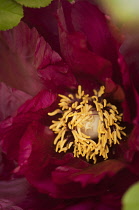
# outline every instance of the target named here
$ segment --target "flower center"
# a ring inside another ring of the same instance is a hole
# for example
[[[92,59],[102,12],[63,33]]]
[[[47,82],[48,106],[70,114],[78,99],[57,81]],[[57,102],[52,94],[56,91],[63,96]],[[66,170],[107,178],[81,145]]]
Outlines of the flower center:
[[[113,144],[119,144],[119,140],[122,139],[121,135],[126,135],[123,130],[125,128],[120,126],[120,122],[122,119],[122,114],[119,114],[116,106],[110,103],[109,104],[105,98],[103,98],[105,88],[102,86],[99,91],[93,90],[94,94],[92,97],[87,94],[85,94],[81,87],[82,86],[78,86],[78,91],[75,95],[69,94],[68,96],[62,95],[58,95],[61,97],[59,105],[60,108],[52,112],[47,114],[51,116],[57,115],[55,116],[61,116],[55,121],[53,120],[50,128],[56,135],[54,142],[56,146],[56,152],[67,152],[68,150],[72,151],[75,157],[81,157],[79,156],[85,157],[88,162],[91,158],[96,163],[98,155],[103,157],[105,161],[108,157],[109,149]]]
[[[92,111],[92,115],[90,115],[89,119],[85,121],[83,121],[82,125],[83,123],[83,125],[81,129],[81,132],[87,135],[88,137],[89,135],[91,139],[96,139],[98,136],[98,127],[99,119],[100,119],[98,114],[97,111]]]

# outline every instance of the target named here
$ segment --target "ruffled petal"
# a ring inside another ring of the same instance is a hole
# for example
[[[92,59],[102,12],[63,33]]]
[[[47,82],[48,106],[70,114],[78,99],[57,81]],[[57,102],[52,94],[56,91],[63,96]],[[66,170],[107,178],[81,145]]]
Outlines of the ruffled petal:
[[[100,11],[96,5],[92,4],[88,1],[78,1],[72,4],[65,0],[61,0],[63,11],[58,15],[59,19],[61,18],[60,22],[63,27],[69,33],[73,35],[67,40],[66,34],[61,37],[61,32],[58,37],[58,30],[56,14],[57,14],[58,2],[54,1],[46,8],[35,9],[29,8],[24,8],[25,14],[24,21],[31,27],[35,26],[41,35],[42,34],[45,38],[57,52],[62,53],[66,61],[75,72],[79,72],[79,76],[81,72],[87,72],[100,79],[104,79],[106,76],[109,77],[113,76],[114,81],[121,84],[122,82],[119,64],[118,63],[118,51],[117,47],[119,43],[117,41],[114,37],[108,22],[104,14]],[[59,48],[59,36],[60,38],[60,42],[64,42],[61,47],[61,51]],[[111,66],[108,60],[112,63],[113,72]],[[98,69],[100,70],[98,74]],[[83,74],[82,78],[85,76]],[[63,24],[64,21],[65,27]],[[99,75],[102,74],[102,76]]]
[[[1,31],[0,34],[1,39],[0,40],[0,58],[1,56],[0,62],[1,74],[0,72],[1,81],[3,81],[7,84],[17,89],[19,89],[28,93],[31,95],[33,95],[37,93],[42,89],[43,85],[37,74],[37,70],[34,66],[35,56],[36,47],[37,48],[39,43],[38,42],[40,38],[36,30],[34,29],[30,30],[22,21],[18,26],[10,30],[6,31]]]
[[[129,74],[129,70],[124,58],[120,53],[118,61],[120,65],[121,69],[121,70],[123,81],[122,85],[125,93],[125,101],[123,103],[123,111],[124,113],[123,120],[131,123],[136,117],[138,114],[138,109],[139,105],[138,98],[136,95],[136,91],[133,83]]]
[[[44,39],[44,38],[39,35],[35,28],[31,29],[24,23],[22,21],[18,26],[10,30],[0,32],[1,39],[0,40],[0,58],[1,56],[0,63],[1,69],[0,73],[1,81],[3,81],[7,84],[15,88],[23,91],[31,95],[35,95],[41,90],[45,88],[52,89],[52,85],[50,85],[51,81],[54,85],[55,89],[62,82],[56,78],[49,75],[54,75],[54,72],[59,77],[61,75],[68,80],[67,85],[72,86],[75,84],[75,79],[73,75],[69,72],[69,68],[63,62],[61,57],[56,52],[52,50],[50,46]],[[43,73],[41,76],[41,70],[44,72],[50,83],[45,82],[43,78]],[[55,88],[55,81],[58,84]]]
[[[132,162],[134,156],[136,152],[139,152],[139,124],[136,124],[133,129],[129,137],[128,142],[128,148],[125,154],[125,158],[130,162]]]
[[[125,40],[122,45],[120,49],[120,52],[123,54],[127,64],[129,68],[130,79],[133,81],[135,87],[139,94],[139,87],[138,83],[139,79],[139,70],[138,72],[139,66],[139,57],[138,53],[139,49],[139,44],[138,46],[139,38],[138,33],[137,31],[134,35],[133,33],[128,35],[126,34],[127,35]]]
[[[24,178],[17,178],[12,180],[6,181],[0,181],[0,205],[2,209],[13,210],[20,210],[23,209],[18,206],[18,204],[22,202],[26,197],[27,193],[29,189],[29,185],[26,179]]]
[[[111,77],[112,73],[111,65],[109,61],[97,55],[93,52],[88,49],[86,40],[85,35],[81,32],[77,32],[75,31],[71,33],[68,32],[66,23],[62,6],[58,9],[59,33],[59,35],[61,51],[66,61],[74,72],[80,74],[80,73],[87,74],[94,77],[94,79],[103,81],[106,77]]]
[[[56,15],[58,6],[58,2],[57,0],[53,0],[50,5],[46,7],[40,8],[30,8],[24,7],[24,16],[23,21],[28,24],[28,25],[30,28],[35,27],[37,30],[51,46],[56,52],[60,53],[59,37],[57,24]]]
[[[84,33],[87,39],[87,41],[92,51],[96,53],[96,54],[109,60],[114,64],[118,63],[117,62],[118,56],[116,46],[116,41],[112,35],[112,34],[110,30],[108,22],[104,13],[102,13],[100,9],[95,5],[88,1],[84,0],[75,2],[75,4],[71,4],[66,1],[62,0],[62,4],[66,23],[67,28],[69,32],[75,31],[79,31]]]
[[[11,117],[0,123],[0,138],[3,150],[7,153],[8,157],[17,160],[19,152],[19,147],[20,141],[25,132],[28,127],[32,122],[33,121],[41,120],[43,115],[47,113],[47,112],[43,111],[52,104],[55,100],[56,96],[48,91],[44,90],[37,95],[32,99],[27,101],[18,109],[17,114],[16,116],[12,117]]]
[[[42,193],[46,193],[53,197],[58,198],[70,199],[87,196],[98,196],[107,192],[112,191],[116,188],[120,196],[124,193],[128,186],[135,181],[135,177],[129,170],[127,165],[121,161],[117,160],[109,160],[99,163],[95,165],[91,165],[80,159],[74,158],[72,154],[69,153],[63,156],[62,154],[58,154],[54,151],[54,147],[53,143],[54,137],[52,132],[46,127],[35,121],[28,127],[28,129],[22,138],[20,144],[19,161],[20,167],[16,170],[25,175],[29,182]],[[117,180],[123,180],[127,173],[130,175],[128,181],[123,182],[123,187],[118,189],[117,188],[118,183],[114,184]],[[34,134],[34,130],[36,131]]]
[[[49,87],[50,90],[54,92],[60,92],[64,90],[69,88],[73,89],[77,86],[77,82],[75,77],[70,70],[67,64],[63,63],[56,63],[58,64],[51,65],[46,68],[39,70],[42,80],[43,80],[46,87]]]
[[[39,92],[36,96],[31,99],[27,101],[18,109],[18,113],[22,113],[21,114],[25,113],[30,112],[34,113],[42,109],[46,109],[47,107],[51,106],[56,99],[57,95],[47,90],[42,90],[44,91]]]
[[[0,103],[0,121],[1,121],[10,116],[13,116],[16,112],[17,109],[27,100],[32,98],[33,97],[28,94],[22,91],[6,86],[6,84],[4,83],[0,83],[0,96],[2,103]]]

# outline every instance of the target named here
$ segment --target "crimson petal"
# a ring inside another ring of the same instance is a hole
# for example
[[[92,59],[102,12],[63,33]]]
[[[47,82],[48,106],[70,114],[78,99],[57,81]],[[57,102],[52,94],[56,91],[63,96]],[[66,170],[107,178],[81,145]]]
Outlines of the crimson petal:
[[[67,154],[63,156],[54,152],[54,148],[53,143],[54,137],[52,132],[46,127],[37,122],[34,121],[28,128],[21,139],[19,156],[20,172],[24,174],[27,178],[29,182],[41,192],[46,193],[53,197],[70,199],[68,198],[75,198],[87,196],[96,196],[105,193],[111,189],[111,192],[118,186],[114,184],[116,179],[121,179],[121,181],[127,172],[130,175],[128,181],[123,182],[122,190],[119,186],[119,190],[120,196],[130,184],[134,182],[135,176],[129,171],[127,165],[121,161],[117,160],[108,160],[91,166],[91,165],[78,158],[74,158],[72,154]],[[34,130],[36,131],[34,134]]]
[[[88,49],[86,39],[84,34],[80,32],[77,32],[69,33],[67,27],[63,10],[62,5],[58,10],[59,33],[59,37],[60,41],[61,51],[66,61],[74,72],[77,73],[87,73],[94,77],[94,79],[103,81],[106,77],[111,77],[112,72],[111,65],[109,61],[97,55]]]
[[[35,29],[30,30],[27,26],[27,25],[22,22],[18,25],[18,26],[10,30],[6,31],[1,31],[0,34],[0,58],[1,56],[0,63],[1,69],[0,73],[1,81],[3,81],[7,84],[17,89],[19,89],[30,94],[30,95],[34,95],[40,91],[42,89],[43,85],[37,74],[37,69],[34,67],[35,55],[36,48],[38,48],[40,36],[39,35]]]
[[[24,16],[23,21],[28,24],[29,27],[35,27],[38,31],[51,46],[53,49],[59,53],[60,53],[60,49],[59,40],[58,30],[56,16],[58,4],[58,2],[57,0],[53,0],[50,5],[46,7],[42,8],[30,8],[24,7]]]
[[[52,104],[56,98],[55,95],[46,90],[45,90],[41,92],[32,99],[27,101],[18,109],[17,114],[14,118],[11,117],[0,123],[0,138],[3,150],[7,153],[8,157],[12,158],[17,160],[17,159],[19,152],[19,148],[20,140],[24,134],[24,133],[28,127],[32,122],[32,121],[41,120],[43,114],[45,114],[44,110]]]
[[[13,116],[16,112],[16,111],[19,107],[20,106],[27,100],[33,97],[28,94],[22,91],[6,86],[6,84],[2,83],[0,83],[0,96],[2,103],[0,103],[0,121],[1,121],[10,116]]]

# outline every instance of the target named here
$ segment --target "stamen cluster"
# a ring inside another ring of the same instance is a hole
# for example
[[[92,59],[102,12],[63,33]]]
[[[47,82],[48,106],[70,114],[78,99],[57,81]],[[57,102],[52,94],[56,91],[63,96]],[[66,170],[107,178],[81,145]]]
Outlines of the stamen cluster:
[[[127,135],[123,131],[124,128],[120,126],[120,122],[122,119],[122,114],[119,114],[117,109],[115,105],[108,103],[106,99],[102,97],[104,94],[104,86],[100,87],[100,91],[93,90],[95,95],[91,96],[85,94],[81,87],[82,86],[78,86],[78,91],[76,95],[69,94],[68,96],[62,95],[58,95],[61,97],[59,105],[60,109],[57,109],[53,112],[48,115],[53,116],[58,114],[61,116],[55,121],[53,120],[50,128],[56,135],[54,142],[54,145],[56,145],[56,152],[63,152],[72,151],[75,157],[81,157],[79,156],[85,157],[88,162],[91,158],[96,163],[98,155],[103,157],[105,161],[108,157],[109,149],[113,144],[119,144],[119,140],[122,139],[121,135]],[[87,122],[91,120],[92,124],[92,131],[93,129],[93,121],[95,121],[95,117],[96,113],[98,115],[99,119],[97,131],[98,135],[97,137],[93,139],[88,135],[82,131],[86,129]]]

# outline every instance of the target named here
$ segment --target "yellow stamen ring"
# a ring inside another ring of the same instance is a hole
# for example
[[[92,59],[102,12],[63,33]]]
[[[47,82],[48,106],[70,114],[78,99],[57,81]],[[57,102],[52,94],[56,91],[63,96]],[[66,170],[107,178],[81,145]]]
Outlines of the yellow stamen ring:
[[[103,99],[102,95],[104,94],[105,86],[100,87],[99,91],[94,90],[94,95],[90,96],[86,94],[82,90],[81,86],[78,86],[78,93],[74,95],[70,94],[68,96],[58,95],[61,97],[59,105],[60,109],[56,109],[54,112],[48,113],[51,117],[52,116],[59,114],[62,116],[56,121],[52,121],[53,124],[49,127],[56,135],[54,142],[56,146],[56,152],[65,152],[72,149],[75,158],[80,156],[85,157],[88,162],[92,158],[95,164],[97,160],[96,155],[102,156],[105,161],[108,157],[109,149],[113,144],[119,144],[119,142],[122,138],[121,135],[126,135],[123,130],[124,128],[119,125],[122,118],[122,114],[119,114],[116,106],[112,105],[111,103],[107,103],[107,99]],[[97,126],[97,132],[93,131],[93,126],[96,126],[95,122],[98,122]],[[88,136],[88,129],[92,129],[92,134]],[[97,137],[94,137],[93,133],[97,133]]]

